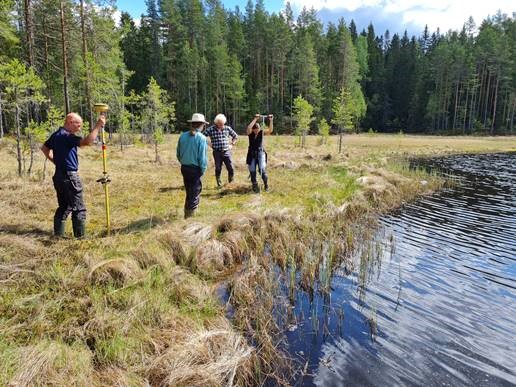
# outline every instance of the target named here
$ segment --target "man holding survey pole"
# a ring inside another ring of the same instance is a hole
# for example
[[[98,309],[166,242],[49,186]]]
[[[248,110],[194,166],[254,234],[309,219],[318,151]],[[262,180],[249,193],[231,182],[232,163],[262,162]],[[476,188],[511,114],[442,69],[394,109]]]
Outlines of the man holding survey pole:
[[[68,113],[65,119],[64,125],[54,132],[42,146],[41,149],[47,159],[55,164],[55,173],[53,177],[53,181],[57,196],[58,206],[54,215],[54,236],[64,236],[66,219],[71,212],[72,218],[73,233],[76,238],[83,238],[85,234],[86,208],[83,196],[83,188],[81,180],[78,174],[79,164],[77,148],[92,144],[98,135],[100,129],[105,125],[106,119],[104,115],[100,116],[95,126],[86,137],[81,137],[77,135],[81,128],[83,123],[81,116],[76,113]]]

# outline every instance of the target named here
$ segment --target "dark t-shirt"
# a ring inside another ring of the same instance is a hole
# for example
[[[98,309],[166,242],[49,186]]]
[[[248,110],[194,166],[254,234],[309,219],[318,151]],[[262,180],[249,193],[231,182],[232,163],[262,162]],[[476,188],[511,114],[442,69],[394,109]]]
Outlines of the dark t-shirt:
[[[247,154],[246,159],[246,164],[250,165],[252,160],[259,158],[259,152],[264,152],[266,153],[263,147],[263,130],[260,130],[256,136],[252,132],[248,135],[249,141],[249,145]]]
[[[79,166],[77,148],[80,144],[82,138],[68,132],[63,128],[61,127],[48,138],[44,145],[53,151],[53,156],[56,167],[56,171],[60,171],[64,172],[69,171],[77,171]]]
[[[252,131],[248,136],[249,140],[249,151],[256,151],[263,150],[263,130],[260,130],[256,136]]]

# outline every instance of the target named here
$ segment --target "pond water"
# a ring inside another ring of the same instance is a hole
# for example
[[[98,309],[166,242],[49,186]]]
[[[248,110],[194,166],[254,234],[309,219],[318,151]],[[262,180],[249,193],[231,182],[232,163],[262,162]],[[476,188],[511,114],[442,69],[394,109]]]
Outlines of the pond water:
[[[352,270],[343,266],[335,272],[330,296],[317,295],[312,299],[304,292],[297,292],[291,318],[292,323],[286,331],[290,354],[304,366],[304,375],[296,378],[295,385],[316,386],[503,386],[516,385],[516,153],[509,154],[452,156],[424,162],[425,167],[436,169],[455,176],[454,186],[405,206],[397,212],[383,217],[371,247],[361,253],[360,263]]]

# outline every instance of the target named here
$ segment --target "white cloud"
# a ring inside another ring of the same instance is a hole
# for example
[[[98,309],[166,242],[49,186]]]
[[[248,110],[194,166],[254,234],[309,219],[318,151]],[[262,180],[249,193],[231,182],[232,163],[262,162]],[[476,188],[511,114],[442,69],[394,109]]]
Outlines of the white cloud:
[[[121,11],[117,9],[113,12],[112,17],[113,21],[114,20],[116,25],[118,26],[120,24],[121,18]]]
[[[353,11],[357,9],[362,7],[373,6],[378,6],[383,2],[380,0],[351,0],[347,1],[337,0],[291,0],[290,2],[293,7],[301,9],[305,7],[309,9],[313,7],[318,10],[325,8],[330,10],[339,9],[344,9],[348,11]]]
[[[422,29],[427,23],[431,32],[438,27],[443,31],[450,29],[456,30],[460,29],[469,16],[473,16],[474,20],[478,24],[489,15],[493,15],[499,10],[511,16],[516,10],[514,0],[467,1],[459,0],[351,0],[347,1],[339,0],[291,0],[291,5],[296,9],[309,8],[313,7],[318,10],[325,9],[335,13],[342,12],[351,13],[369,8],[375,10],[374,15],[380,12],[383,17],[401,18],[402,24],[407,25],[411,24]],[[396,20],[397,24],[401,20]]]
[[[115,8],[113,13],[112,14],[112,18],[115,22],[117,26],[119,26],[121,21],[121,15],[122,11],[116,8]],[[139,27],[141,22],[142,21],[138,18],[133,18],[133,21],[137,27]]]

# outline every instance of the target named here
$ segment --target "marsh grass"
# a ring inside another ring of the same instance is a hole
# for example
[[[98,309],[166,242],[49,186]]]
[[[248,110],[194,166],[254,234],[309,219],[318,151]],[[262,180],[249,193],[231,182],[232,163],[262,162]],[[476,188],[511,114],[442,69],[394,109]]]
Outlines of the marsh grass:
[[[102,185],[95,183],[101,172],[100,151],[96,148],[80,149],[81,172],[88,211],[88,238],[78,241],[70,238],[72,228],[68,224],[66,239],[54,239],[51,235],[55,196],[50,179],[36,173],[30,178],[18,178],[10,139],[0,141],[0,385],[143,385],[147,383],[154,385],[249,385],[271,380],[287,385],[295,365],[286,354],[282,331],[290,301],[282,298],[281,285],[288,283],[289,290],[329,293],[332,275],[339,266],[353,268],[352,252],[361,246],[376,215],[442,186],[442,177],[409,168],[405,157],[458,152],[516,150],[515,139],[477,138],[439,138],[404,136],[345,136],[343,154],[336,153],[338,139],[331,137],[326,145],[317,145],[316,137],[308,137],[306,149],[294,148],[294,138],[274,136],[267,139],[271,192],[258,195],[251,193],[245,163],[246,144],[240,141],[235,150],[236,181],[217,190],[211,164],[203,181],[204,186],[198,215],[192,220],[182,220],[184,193],[178,164],[174,157],[177,136],[172,136],[160,147],[161,164],[154,163],[154,150],[140,143],[123,151],[109,148],[108,169],[111,178],[112,234],[105,237]],[[225,310],[212,290],[222,278],[228,283],[229,301],[234,310],[231,324],[225,316]],[[43,157],[38,155],[35,168],[43,170]],[[366,254],[362,266],[374,258]]]

